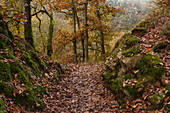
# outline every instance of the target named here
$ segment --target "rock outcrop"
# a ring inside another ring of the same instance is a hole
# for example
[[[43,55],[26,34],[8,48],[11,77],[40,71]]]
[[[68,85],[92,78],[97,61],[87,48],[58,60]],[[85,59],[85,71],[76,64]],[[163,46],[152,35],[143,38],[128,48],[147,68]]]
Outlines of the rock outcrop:
[[[166,83],[164,79],[165,75],[167,76],[166,73],[165,69],[165,65],[157,52],[159,51],[159,53],[163,49],[167,51],[168,51],[168,43],[166,42],[158,43],[160,44],[154,42],[153,45],[145,44],[145,47],[140,45],[146,43],[142,39],[143,36],[147,35],[149,29],[153,29],[155,25],[155,21],[153,20],[149,20],[149,19],[142,22],[136,27],[133,29],[131,33],[126,34],[123,36],[121,38],[117,43],[115,47],[111,56],[106,59],[105,63],[105,67],[104,72],[102,76],[106,87],[107,87],[114,93],[117,100],[122,106],[126,106],[128,102],[135,101],[133,100],[140,99],[146,101],[150,103],[147,107],[145,106],[144,105],[142,109],[159,109],[163,107],[163,103],[165,103],[164,99],[168,96],[170,92],[169,87],[169,83]],[[158,87],[159,91],[154,89],[158,89]],[[149,90],[153,89],[152,91]],[[145,50],[147,51],[142,51]]]

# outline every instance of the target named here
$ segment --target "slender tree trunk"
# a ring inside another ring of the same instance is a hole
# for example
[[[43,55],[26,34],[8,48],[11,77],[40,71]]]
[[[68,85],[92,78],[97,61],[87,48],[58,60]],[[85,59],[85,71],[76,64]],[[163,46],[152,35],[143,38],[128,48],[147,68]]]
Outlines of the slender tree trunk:
[[[104,40],[104,34],[102,30],[101,26],[99,28],[100,34],[101,48],[101,54],[105,54]],[[97,15],[100,25],[101,25],[101,21],[100,12],[98,6],[96,4],[96,9]]]
[[[24,23],[24,32],[25,40],[33,47],[34,47],[34,43],[32,31],[31,18],[31,8],[30,4],[32,0],[24,0],[24,12],[26,19],[26,21]]]
[[[38,27],[40,34],[41,39],[43,46],[43,51],[45,54],[45,50],[46,48],[45,43],[42,31],[41,30],[41,20],[38,16],[37,14],[36,17],[39,21],[39,26]]]
[[[85,49],[84,44],[84,40],[82,36],[82,33],[81,35],[81,40],[83,53],[83,63],[85,60]]]
[[[50,19],[49,32],[48,36],[49,34],[48,38],[47,47],[47,54],[50,58],[51,57],[53,52],[52,45],[53,32],[54,28],[54,22],[53,17],[53,13],[51,10]]]
[[[97,56],[98,52],[97,47],[97,45],[98,47],[97,42],[95,42],[96,44],[95,57],[95,61],[97,61]]]
[[[83,55],[83,63],[85,60],[85,52],[84,43],[83,34],[82,33],[80,34],[81,38],[82,47]],[[80,32],[80,21],[76,10],[76,16],[79,30]]]
[[[72,6],[73,20],[73,29],[74,35],[73,40],[74,54],[75,63],[77,64],[78,63],[77,58],[77,53],[76,40],[77,36],[76,38],[76,16],[75,5],[74,0],[72,0]]]
[[[86,26],[85,31],[85,42],[86,40],[85,47],[85,52],[86,54],[85,53],[86,58],[86,62],[88,62],[89,59],[88,54],[88,27],[87,29],[88,25],[87,22],[88,22],[87,9],[88,4],[88,0],[86,0],[85,3],[85,13],[84,11],[85,15],[85,28]]]

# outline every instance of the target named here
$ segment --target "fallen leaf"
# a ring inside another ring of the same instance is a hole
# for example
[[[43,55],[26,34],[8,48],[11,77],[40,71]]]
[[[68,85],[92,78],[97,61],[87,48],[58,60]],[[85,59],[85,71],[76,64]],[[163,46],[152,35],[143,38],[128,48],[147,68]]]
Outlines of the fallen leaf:
[[[170,98],[169,96],[168,96],[164,98],[164,102],[167,102]]]

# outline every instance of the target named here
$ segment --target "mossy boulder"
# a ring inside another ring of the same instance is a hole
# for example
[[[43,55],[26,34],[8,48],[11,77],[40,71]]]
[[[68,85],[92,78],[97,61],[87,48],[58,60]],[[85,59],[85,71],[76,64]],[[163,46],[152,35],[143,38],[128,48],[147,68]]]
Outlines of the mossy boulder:
[[[117,46],[114,50],[113,54],[106,60],[104,72],[102,76],[106,87],[108,87],[115,95],[118,101],[121,105],[123,105],[128,101],[126,100],[131,100],[136,99],[141,97],[143,93],[148,89],[146,88],[156,85],[163,85],[162,80],[165,73],[164,67],[163,67],[161,58],[155,54],[153,53],[149,53],[141,54],[142,47],[141,49],[140,45],[140,41],[136,38],[136,36],[129,34],[125,34],[120,40],[118,45]],[[153,106],[159,106],[160,104],[161,103],[156,102]],[[152,96],[154,97],[153,98],[158,98],[156,97]],[[151,100],[149,101],[153,100],[152,98]]]

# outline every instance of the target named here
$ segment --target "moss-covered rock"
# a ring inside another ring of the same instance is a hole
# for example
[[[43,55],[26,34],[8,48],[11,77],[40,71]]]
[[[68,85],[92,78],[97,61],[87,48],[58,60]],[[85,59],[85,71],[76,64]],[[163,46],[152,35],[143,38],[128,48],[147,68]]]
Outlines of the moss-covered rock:
[[[126,34],[122,37],[121,42],[121,43],[119,47],[121,47],[125,49],[128,49],[133,46],[139,43],[140,43],[139,39],[136,38],[136,36],[128,34]]]
[[[142,54],[140,53],[142,49],[140,46],[140,42],[135,36],[128,34],[126,34],[120,39],[119,44],[115,50],[114,49],[113,55],[109,57],[105,63],[105,70],[102,76],[106,87],[108,87],[115,95],[119,103],[123,105],[126,103],[127,99],[130,100],[136,99],[141,97],[144,92],[145,91],[146,91],[148,87],[151,87],[158,84],[162,86],[162,78],[164,74],[165,76],[165,71],[162,64],[162,61],[160,57],[153,53],[148,53]],[[155,97],[153,96],[153,98],[157,98]],[[153,104],[153,106],[157,106],[155,105]]]
[[[126,50],[128,51],[123,51],[123,53],[122,54],[127,57],[133,56],[140,53],[141,52],[141,48],[139,44],[136,45],[130,49]]]

